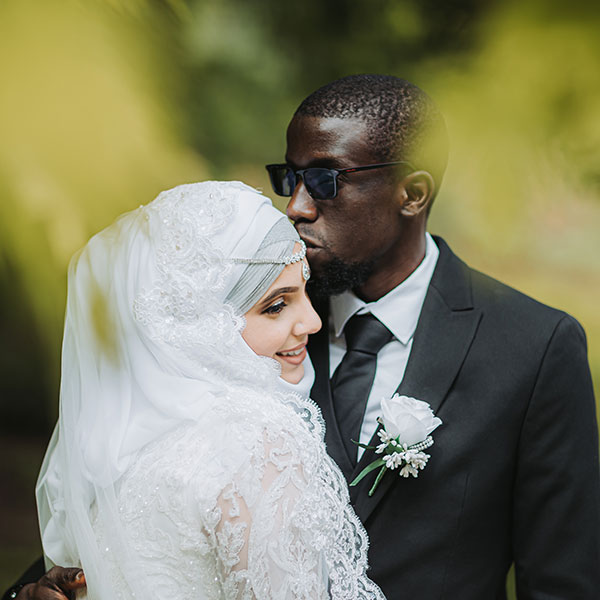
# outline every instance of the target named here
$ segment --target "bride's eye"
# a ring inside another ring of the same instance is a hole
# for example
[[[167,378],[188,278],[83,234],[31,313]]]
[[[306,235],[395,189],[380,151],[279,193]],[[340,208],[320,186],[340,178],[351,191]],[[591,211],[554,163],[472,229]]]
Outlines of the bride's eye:
[[[281,299],[276,302],[265,309],[264,309],[262,314],[276,314],[280,313],[283,309],[287,305],[283,299]]]

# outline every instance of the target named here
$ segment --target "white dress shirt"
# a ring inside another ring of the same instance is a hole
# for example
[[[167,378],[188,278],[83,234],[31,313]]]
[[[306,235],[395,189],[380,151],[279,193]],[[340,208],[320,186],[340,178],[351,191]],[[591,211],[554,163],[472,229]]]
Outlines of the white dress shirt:
[[[402,381],[412,346],[413,338],[429,284],[439,256],[439,251],[431,236],[426,232],[426,253],[422,261],[411,275],[388,293],[375,302],[365,303],[349,291],[343,293],[330,299],[330,317],[329,321],[330,345],[330,378],[341,361],[346,351],[346,344],[343,330],[346,323],[353,315],[371,313],[383,323],[394,335],[394,339],[383,347],[378,354],[375,377],[367,403],[359,441],[367,445],[377,428],[377,418],[381,413],[381,398],[392,396]],[[364,450],[357,447],[359,460]]]

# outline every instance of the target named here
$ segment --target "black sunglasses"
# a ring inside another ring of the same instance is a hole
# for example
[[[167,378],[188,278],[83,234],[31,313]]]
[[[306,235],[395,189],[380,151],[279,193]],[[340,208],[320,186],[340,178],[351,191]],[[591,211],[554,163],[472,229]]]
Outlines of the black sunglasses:
[[[274,192],[280,196],[288,197],[292,195],[300,178],[302,179],[308,193],[315,199],[332,199],[336,197],[338,189],[337,179],[340,174],[369,170],[398,165],[407,165],[414,171],[414,167],[406,161],[393,162],[374,164],[343,169],[313,167],[295,170],[286,164],[270,164],[266,166]]]

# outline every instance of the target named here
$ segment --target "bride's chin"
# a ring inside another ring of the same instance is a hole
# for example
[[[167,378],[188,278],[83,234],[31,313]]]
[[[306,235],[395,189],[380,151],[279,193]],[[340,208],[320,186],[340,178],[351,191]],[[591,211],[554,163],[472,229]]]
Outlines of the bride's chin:
[[[304,375],[304,366],[301,364],[290,370],[291,369],[286,370],[284,365],[282,365],[282,369],[281,378],[288,383],[293,384],[298,384],[302,379]]]

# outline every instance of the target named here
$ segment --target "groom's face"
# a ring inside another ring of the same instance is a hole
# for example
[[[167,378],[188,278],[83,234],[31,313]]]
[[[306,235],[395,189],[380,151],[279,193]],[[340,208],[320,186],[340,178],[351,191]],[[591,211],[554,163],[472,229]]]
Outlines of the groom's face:
[[[316,280],[326,281],[321,292],[332,294],[339,293],[345,289],[357,289],[366,281],[387,261],[400,237],[401,223],[396,197],[397,187],[392,169],[377,169],[339,175],[337,196],[332,199],[315,199],[310,196],[300,179],[287,208],[287,213],[307,245],[307,256]],[[360,119],[349,119],[296,116],[290,123],[287,134],[286,163],[295,169],[322,167],[341,169],[380,163],[367,141],[368,125]]]

